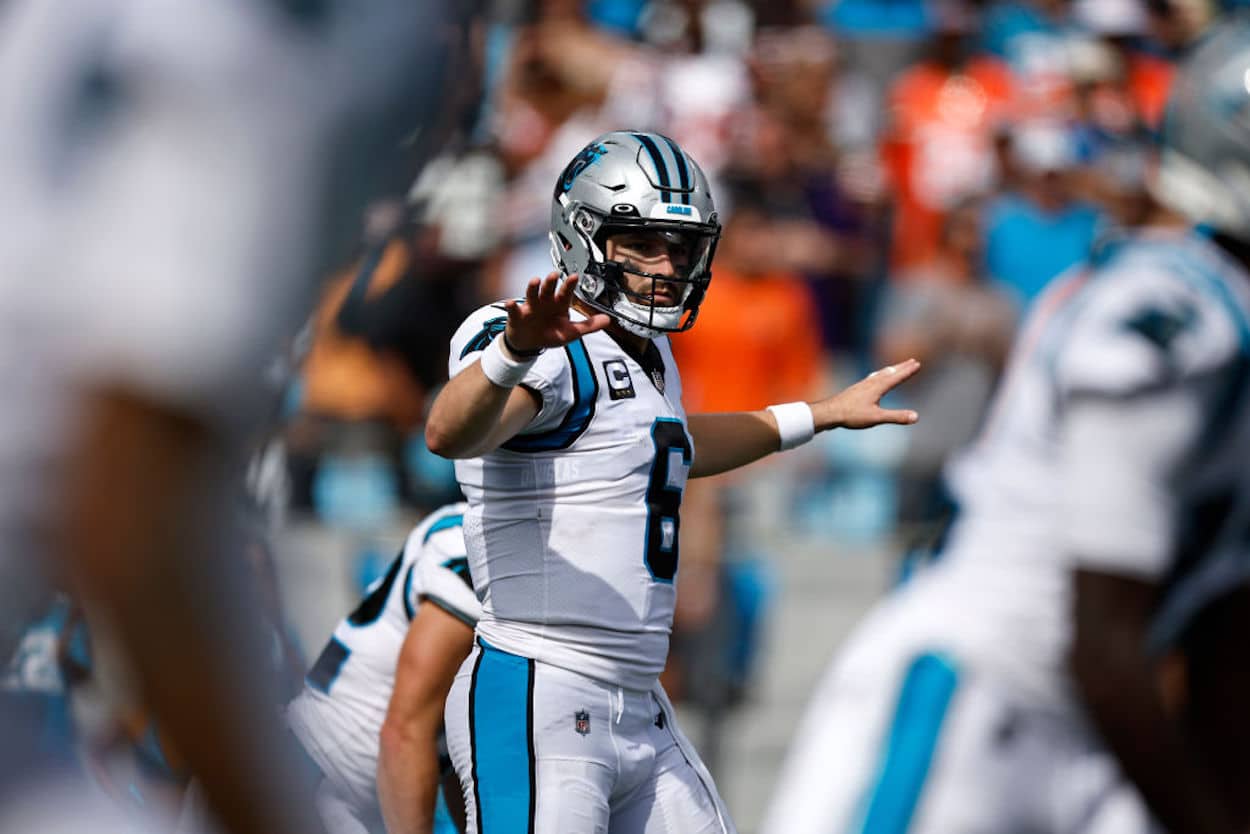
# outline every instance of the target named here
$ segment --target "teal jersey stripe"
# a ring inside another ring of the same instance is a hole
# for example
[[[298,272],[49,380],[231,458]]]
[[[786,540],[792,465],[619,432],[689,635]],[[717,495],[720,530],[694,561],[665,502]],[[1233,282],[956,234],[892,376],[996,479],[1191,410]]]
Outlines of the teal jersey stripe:
[[[597,379],[587,350],[581,339],[564,347],[571,365],[574,396],[574,402],[557,428],[549,431],[530,434],[520,434],[503,444],[502,448],[515,452],[534,452],[553,451],[568,448],[586,431],[593,417],[599,389]]]
[[[859,834],[906,834],[920,799],[934,755],[942,725],[957,687],[957,670],[949,660],[936,654],[922,654],[914,660],[905,676],[879,774],[867,803],[862,823],[853,830]]]
[[[473,589],[473,583],[467,557],[463,556],[449,559],[443,562],[441,566],[455,574],[471,589]]]
[[[435,534],[444,530],[463,526],[463,514],[456,514],[443,517],[434,522],[427,530],[423,539],[423,543],[428,541]]]

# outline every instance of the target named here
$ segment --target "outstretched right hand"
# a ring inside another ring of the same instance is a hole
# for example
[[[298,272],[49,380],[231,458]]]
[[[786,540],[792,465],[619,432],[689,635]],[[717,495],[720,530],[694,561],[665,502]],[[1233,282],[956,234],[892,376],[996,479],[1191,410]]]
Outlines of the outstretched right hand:
[[[504,304],[508,318],[505,333],[507,344],[519,351],[535,351],[543,348],[563,346],[591,333],[604,329],[611,323],[611,317],[602,313],[591,314],[584,321],[574,321],[568,313],[573,297],[578,276],[571,276],[561,281],[559,272],[553,272],[542,279],[533,279],[528,283],[525,300],[510,300]]]

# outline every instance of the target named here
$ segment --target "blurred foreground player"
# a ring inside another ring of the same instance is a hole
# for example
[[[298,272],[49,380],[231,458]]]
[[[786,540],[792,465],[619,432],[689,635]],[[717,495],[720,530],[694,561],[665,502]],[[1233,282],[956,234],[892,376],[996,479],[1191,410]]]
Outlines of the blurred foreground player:
[[[1086,272],[1061,281],[1043,295],[1021,337],[985,433],[947,474],[960,510],[938,564],[871,613],[829,670],[802,724],[763,830],[946,834],[1044,832],[1228,834],[1250,830],[1250,674],[1243,659],[1250,609],[1250,273],[1250,24],[1238,21],[1207,39],[1178,79],[1166,122],[1165,146],[1154,192],[1200,227],[1162,209],[1153,225],[1105,248]],[[1162,674],[1161,651],[1178,652],[1189,678]]]
[[[444,700],[456,672],[470,650],[480,609],[469,575],[462,530],[464,503],[437,509],[411,532],[403,549],[358,607],[339,624],[306,678],[304,691],[288,706],[288,723],[324,776],[317,794],[317,807],[330,834],[364,834],[383,831],[383,816],[389,834],[427,834],[432,831],[439,780]],[[459,804],[459,789],[453,778],[454,793],[448,797]]]
[[[709,285],[711,263],[720,228],[707,180],[695,162],[671,140],[658,134],[622,132],[603,134],[567,165],[553,192],[550,238],[557,272],[529,283],[526,298],[489,305],[471,315],[452,337],[448,382],[432,407],[425,435],[432,451],[453,459],[466,496],[465,537],[475,587],[483,603],[477,645],[457,676],[447,700],[447,743],[463,787],[470,833],[516,832],[731,832],[735,829],[706,769],[675,724],[673,710],[657,679],[666,659],[674,609],[681,499],[687,478],[715,475],[809,440],[817,430],[915,422],[915,413],[881,409],[879,398],[919,368],[907,361],[822,401],[771,406],[767,411],[686,416],[667,334],[691,327]]]
[[[467,53],[454,25],[469,3],[426,0],[224,0],[12,0],[0,7],[0,388],[0,652],[45,598],[49,575],[62,566],[118,638],[142,698],[183,755],[227,829],[239,834],[317,831],[318,824],[294,784],[288,745],[282,743],[276,690],[266,670],[264,632],[228,512],[249,437],[268,410],[259,380],[262,370],[306,314],[319,276],[359,227],[358,208],[402,169],[397,149],[415,130],[435,142],[448,71]],[[40,770],[14,727],[0,727],[0,804]]]

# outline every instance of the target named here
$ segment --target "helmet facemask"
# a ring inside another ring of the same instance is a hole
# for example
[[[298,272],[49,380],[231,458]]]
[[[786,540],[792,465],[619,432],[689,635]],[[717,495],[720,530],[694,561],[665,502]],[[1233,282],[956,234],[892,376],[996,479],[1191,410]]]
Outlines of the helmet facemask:
[[[684,222],[634,218],[602,218],[582,207],[573,213],[573,227],[591,257],[580,275],[575,295],[594,310],[608,314],[629,332],[650,339],[666,333],[681,332],[692,326],[711,279],[710,267],[721,229],[713,217],[709,223]],[[563,248],[561,239],[553,234],[553,247]],[[608,249],[613,249],[613,259],[607,257]],[[562,265],[558,250],[555,260]],[[663,271],[652,271],[667,266]]]

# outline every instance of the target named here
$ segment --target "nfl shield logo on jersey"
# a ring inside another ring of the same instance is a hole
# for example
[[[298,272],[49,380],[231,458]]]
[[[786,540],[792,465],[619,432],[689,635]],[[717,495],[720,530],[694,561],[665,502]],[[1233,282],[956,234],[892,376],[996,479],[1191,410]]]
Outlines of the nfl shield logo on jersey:
[[[580,710],[575,713],[575,719],[574,728],[577,733],[584,736],[589,734],[590,730],[590,714],[585,710]]]

